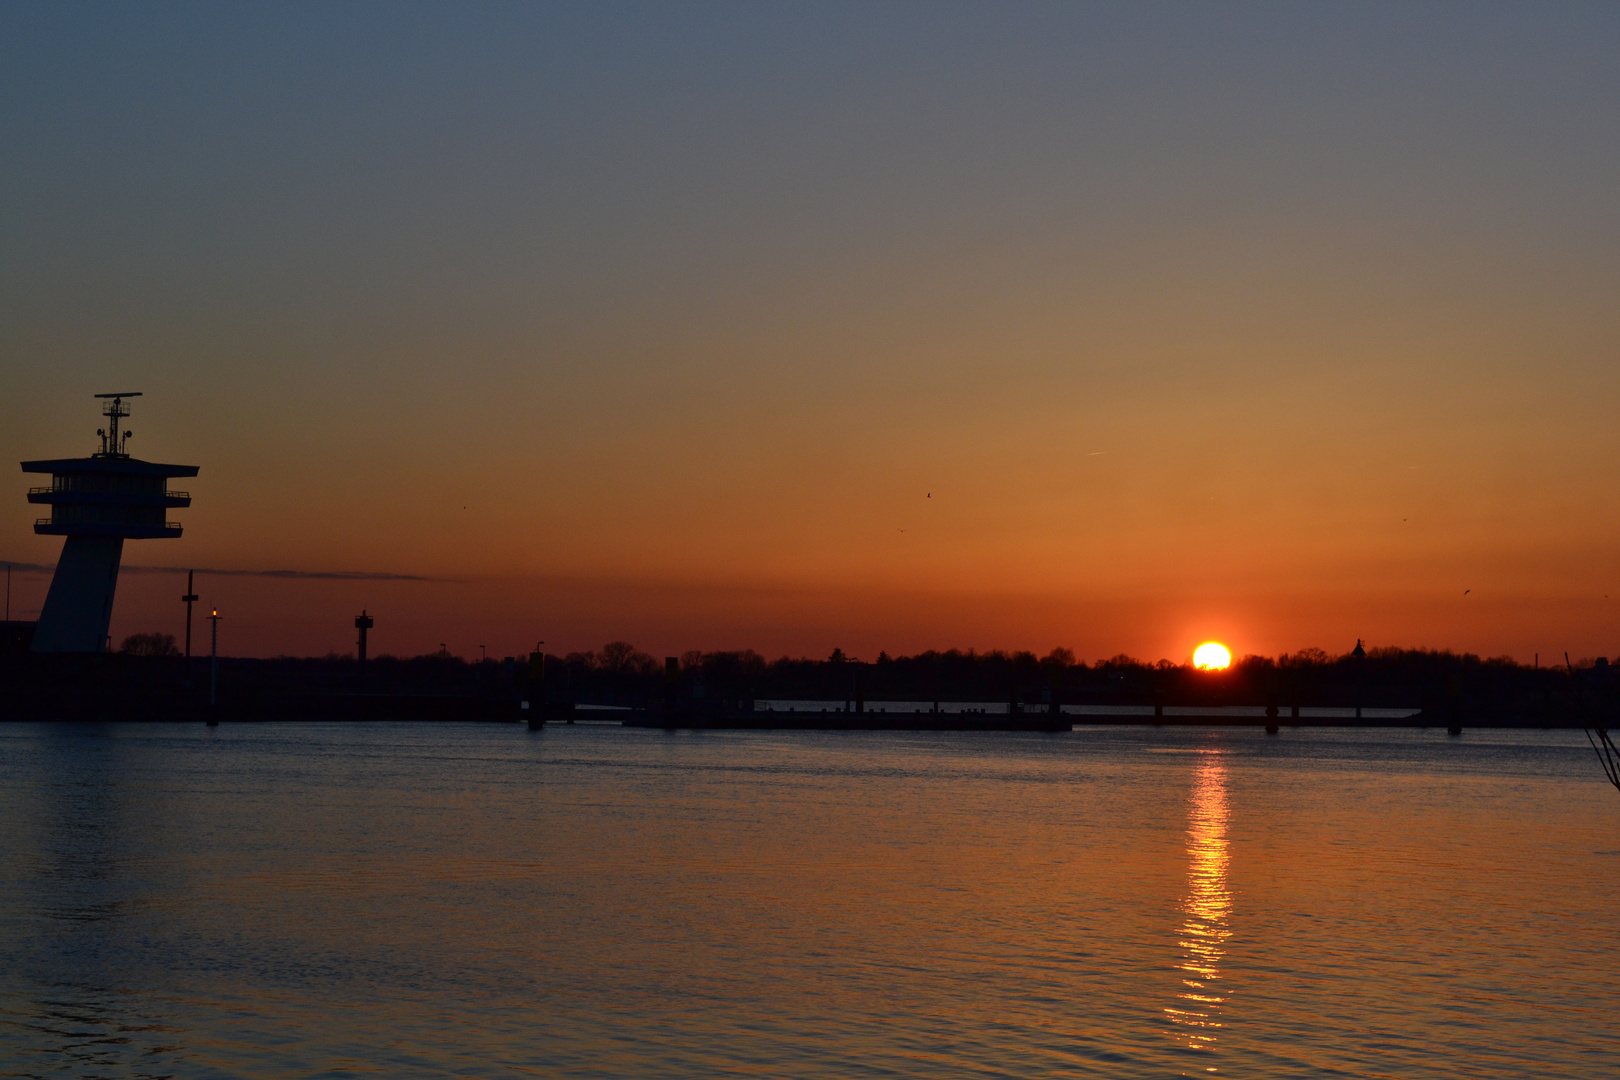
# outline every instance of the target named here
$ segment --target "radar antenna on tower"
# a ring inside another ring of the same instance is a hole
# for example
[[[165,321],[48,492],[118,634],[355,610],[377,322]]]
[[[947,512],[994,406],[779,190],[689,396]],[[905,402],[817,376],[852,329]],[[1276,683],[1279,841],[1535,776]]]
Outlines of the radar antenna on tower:
[[[125,447],[127,439],[134,433],[126,429],[121,435],[119,429],[119,422],[130,415],[129,408],[122,399],[143,396],[141,392],[100,393],[93,396],[99,399],[111,399],[104,405],[103,414],[111,420],[110,429],[98,429],[97,434],[103,439],[101,452],[93,456],[105,458],[127,458]]]

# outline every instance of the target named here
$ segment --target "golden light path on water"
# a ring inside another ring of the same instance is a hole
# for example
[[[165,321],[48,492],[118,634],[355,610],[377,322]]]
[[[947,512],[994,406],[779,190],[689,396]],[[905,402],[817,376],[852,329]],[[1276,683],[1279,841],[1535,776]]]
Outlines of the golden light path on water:
[[[1176,1004],[1166,1008],[1171,1036],[1188,1049],[1213,1051],[1221,1025],[1220,1014],[1224,999],[1220,984],[1220,967],[1230,933],[1228,925],[1232,902],[1227,883],[1229,858],[1227,838],[1228,814],[1225,767],[1220,752],[1204,753],[1196,772],[1190,800],[1187,836],[1188,884],[1182,907],[1184,918],[1177,931],[1183,987]]]

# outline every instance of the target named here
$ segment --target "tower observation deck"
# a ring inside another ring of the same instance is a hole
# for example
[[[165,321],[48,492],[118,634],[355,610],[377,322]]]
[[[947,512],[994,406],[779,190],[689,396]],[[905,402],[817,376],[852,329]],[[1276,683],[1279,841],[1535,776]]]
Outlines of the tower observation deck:
[[[167,509],[190,506],[190,493],[168,489],[168,478],[197,476],[200,467],[147,462],[130,457],[126,450],[132,431],[119,429],[129,414],[127,400],[141,395],[137,392],[95,395],[103,400],[108,426],[98,431],[102,449],[89,457],[21,462],[23,472],[52,474],[52,485],[30,488],[28,502],[50,506],[51,516],[35,520],[35,533],[66,538],[32,642],[35,652],[101,652],[105,647],[124,540],[180,537],[182,525],[167,520]]]

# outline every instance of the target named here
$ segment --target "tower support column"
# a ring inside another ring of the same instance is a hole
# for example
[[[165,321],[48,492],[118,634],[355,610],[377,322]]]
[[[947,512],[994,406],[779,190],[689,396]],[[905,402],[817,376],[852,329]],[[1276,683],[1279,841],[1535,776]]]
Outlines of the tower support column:
[[[65,541],[32,642],[32,651],[44,653],[68,652],[97,653],[105,651],[124,539],[116,536],[68,535]]]

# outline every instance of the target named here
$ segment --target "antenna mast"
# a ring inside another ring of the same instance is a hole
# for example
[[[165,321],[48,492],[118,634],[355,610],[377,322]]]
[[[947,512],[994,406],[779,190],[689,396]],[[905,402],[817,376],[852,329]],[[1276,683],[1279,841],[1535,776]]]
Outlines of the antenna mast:
[[[98,429],[97,434],[102,438],[102,448],[100,453],[94,456],[106,458],[124,458],[128,456],[125,447],[127,440],[134,432],[126,430],[120,433],[119,422],[130,415],[130,411],[123,399],[142,396],[141,392],[100,393],[93,396],[99,399],[111,399],[104,405],[103,414],[111,420],[109,429]]]

